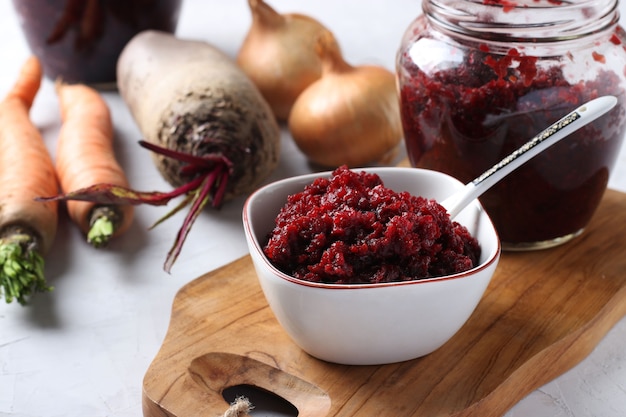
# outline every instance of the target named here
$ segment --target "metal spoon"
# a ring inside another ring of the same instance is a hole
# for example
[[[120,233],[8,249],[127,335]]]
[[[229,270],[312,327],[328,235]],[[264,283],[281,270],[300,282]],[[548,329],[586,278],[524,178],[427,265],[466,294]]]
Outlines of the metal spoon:
[[[590,101],[582,105],[541,132],[526,143],[475,179],[466,185],[460,190],[444,200],[441,204],[453,218],[471,202],[489,189],[499,181],[529,160],[568,135],[593,121],[614,107],[618,101],[615,96],[603,96]]]

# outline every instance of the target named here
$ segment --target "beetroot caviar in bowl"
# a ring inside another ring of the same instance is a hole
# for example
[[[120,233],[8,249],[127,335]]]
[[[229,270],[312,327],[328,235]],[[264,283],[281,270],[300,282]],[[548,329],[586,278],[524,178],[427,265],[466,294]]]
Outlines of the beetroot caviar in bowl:
[[[251,256],[259,281],[269,305],[281,326],[297,345],[312,356],[330,362],[353,365],[369,365],[391,363],[412,359],[429,354],[447,342],[463,325],[473,313],[494,273],[500,257],[500,245],[494,226],[480,204],[476,200],[455,218],[460,230],[466,228],[468,234],[458,238],[470,242],[469,236],[476,239],[480,253],[474,265],[467,270],[457,265],[463,271],[441,276],[428,275],[419,279],[401,280],[395,268],[374,268],[375,262],[363,262],[370,265],[375,283],[362,275],[356,280],[344,279],[325,282],[298,278],[280,269],[265,255],[269,239],[282,209],[293,210],[293,224],[305,217],[299,226],[302,240],[292,246],[313,252],[313,246],[324,246],[321,241],[327,239],[326,247],[332,246],[331,241],[350,241],[358,253],[357,238],[346,236],[347,224],[353,224],[355,233],[362,228],[354,223],[366,222],[367,214],[346,217],[334,216],[336,225],[332,227],[316,225],[316,219],[300,211],[305,206],[287,205],[288,199],[293,199],[321,178],[326,181],[332,177],[332,171],[289,178],[262,187],[250,196],[244,205],[243,216],[244,229]],[[459,181],[443,173],[421,169],[386,167],[354,171],[378,176],[386,189],[440,201],[464,186]],[[400,213],[396,219],[385,222],[393,238],[386,245],[390,251],[410,247],[409,229],[403,235],[388,224],[402,224],[405,230],[413,227],[404,223]],[[336,257],[335,261],[323,263],[326,268],[345,269],[350,258],[347,250],[329,250]],[[372,250],[385,239],[384,235],[374,232],[365,225],[374,237],[369,241],[363,238],[361,243],[372,245]],[[302,255],[301,261],[310,263],[309,254],[300,249],[291,255]],[[450,263],[466,261],[448,253]],[[365,212],[371,209],[371,203],[361,200]],[[347,201],[355,195],[340,195],[342,201]],[[339,239],[332,234],[335,229],[341,229]],[[394,210],[382,204],[379,211]],[[438,243],[424,242],[425,249]],[[336,209],[341,204],[326,202]],[[340,194],[330,192],[330,200]],[[432,232],[426,232],[427,239],[433,238]],[[385,227],[373,221],[374,228]],[[302,246],[302,241],[309,241],[309,246]],[[307,222],[311,224],[310,228],[301,227]],[[431,228],[437,223],[426,222]],[[416,259],[425,254],[416,253]],[[445,254],[445,248],[437,252]],[[308,234],[313,230],[320,233]]]
[[[618,24],[617,2],[613,0],[576,0],[569,2],[525,0],[516,2],[456,0],[423,0],[423,13],[407,29],[397,56],[397,72],[405,141],[411,165],[445,172],[464,182],[469,182],[552,123],[588,100],[607,94],[617,96],[618,104],[613,110],[539,155],[485,193],[480,200],[496,226],[504,249],[520,250],[550,247],[565,242],[581,233],[593,215],[607,186],[609,176],[622,143],[626,124],[626,56],[624,31]]]

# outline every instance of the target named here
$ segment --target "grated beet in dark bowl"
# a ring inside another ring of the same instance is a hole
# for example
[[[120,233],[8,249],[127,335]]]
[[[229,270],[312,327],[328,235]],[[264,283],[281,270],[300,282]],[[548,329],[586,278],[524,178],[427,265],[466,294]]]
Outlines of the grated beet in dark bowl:
[[[435,201],[386,188],[377,174],[349,170],[345,165],[336,169],[330,178],[318,178],[301,192],[289,196],[288,201],[277,216],[275,226],[262,250],[274,266],[285,273],[306,281],[343,284],[361,284],[406,281],[449,275],[466,271],[478,265],[481,249],[478,242],[465,227],[451,220],[445,209]]]

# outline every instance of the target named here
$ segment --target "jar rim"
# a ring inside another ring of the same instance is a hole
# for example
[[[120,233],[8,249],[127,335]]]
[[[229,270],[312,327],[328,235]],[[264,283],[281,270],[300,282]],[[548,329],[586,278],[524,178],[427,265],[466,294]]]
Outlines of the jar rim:
[[[619,22],[618,0],[572,0],[566,1],[544,0],[423,0],[422,5],[423,12],[430,22],[447,31],[477,39],[510,42],[556,42],[583,38],[613,29]]]

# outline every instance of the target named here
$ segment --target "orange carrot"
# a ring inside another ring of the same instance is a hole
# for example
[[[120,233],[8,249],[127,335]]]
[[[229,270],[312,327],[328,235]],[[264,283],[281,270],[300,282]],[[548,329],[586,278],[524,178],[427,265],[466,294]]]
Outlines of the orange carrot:
[[[103,97],[94,89],[82,84],[71,85],[57,82],[56,86],[63,123],[58,138],[56,157],[56,170],[61,186],[62,191],[66,193],[97,184],[108,184],[124,187],[130,186],[126,176],[116,159],[113,146],[114,132],[110,111]],[[135,208],[131,205],[109,205],[90,202],[70,200],[66,202],[69,216],[87,236],[87,240],[96,247],[104,246],[112,238],[125,232],[132,223]]]
[[[34,200],[38,196],[58,192],[58,185],[53,163],[40,133],[29,117],[29,112],[40,86],[42,77],[42,68],[38,59],[32,56],[24,64],[13,87],[0,104],[0,293],[9,304],[14,298],[21,304],[26,304],[26,298],[36,292],[50,291],[51,287],[47,285],[43,273],[43,257],[51,247],[56,234],[58,221],[57,210],[58,203],[52,201],[43,203]]]

